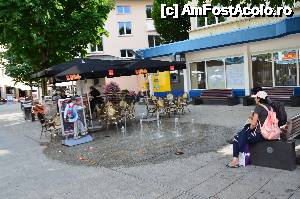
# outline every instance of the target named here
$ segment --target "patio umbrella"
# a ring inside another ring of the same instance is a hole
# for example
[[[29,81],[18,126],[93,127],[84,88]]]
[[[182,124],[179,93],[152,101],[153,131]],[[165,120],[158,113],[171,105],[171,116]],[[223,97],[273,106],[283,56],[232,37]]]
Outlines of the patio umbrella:
[[[161,71],[160,72],[173,70],[184,69],[186,68],[186,63],[183,61],[171,61],[173,62],[167,61],[156,60],[146,59],[142,59],[140,60],[136,60],[126,65],[127,73],[130,75],[136,74],[138,71],[136,70],[143,70],[145,69],[147,73],[156,73],[157,71]]]
[[[73,75],[77,75],[77,77],[80,76],[80,79],[90,79],[94,78],[111,77],[121,76],[121,75],[126,73],[127,68],[125,67],[129,62],[126,60],[104,60],[90,59],[81,64],[75,65],[55,75],[56,78],[61,80],[62,79],[66,80],[65,79],[69,77],[67,76]]]
[[[67,62],[61,63],[44,70],[39,72],[32,75],[32,78],[39,78],[46,77],[61,76],[57,74],[59,74],[64,72],[68,69],[68,73],[73,74],[79,74],[74,72],[78,72],[86,72],[85,73],[93,71],[97,72],[100,68],[109,66],[114,65],[116,65],[124,63],[123,65],[124,65],[129,62],[127,61],[129,60],[110,60],[90,59],[74,59],[72,60]],[[72,67],[74,71],[72,73]],[[102,70],[101,72],[105,71],[101,69]],[[92,75],[95,76],[95,75],[96,74]]]

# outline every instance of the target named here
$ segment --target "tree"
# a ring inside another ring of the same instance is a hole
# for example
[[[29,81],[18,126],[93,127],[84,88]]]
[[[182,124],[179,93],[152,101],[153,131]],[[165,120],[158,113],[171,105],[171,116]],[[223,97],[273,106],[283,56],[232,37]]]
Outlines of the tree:
[[[189,35],[188,30],[189,32],[191,26],[190,23],[190,17],[188,16],[182,16],[178,18],[180,19],[173,19],[172,17],[168,17],[165,19],[161,19],[161,4],[166,4],[167,6],[171,6],[174,4],[179,4],[179,6],[181,6],[185,5],[188,1],[189,0],[154,0],[153,7],[152,18],[153,18],[156,30],[161,36],[164,43],[170,43],[172,42],[184,40],[189,38]]]
[[[167,43],[184,40],[189,38],[190,23],[190,17],[186,16],[180,16],[179,19],[173,19],[172,17],[168,17],[165,19],[161,19],[161,4],[166,4],[167,6],[171,6],[174,4],[179,4],[179,7],[187,3],[192,0],[154,0],[152,16],[154,20],[156,30],[161,36],[164,42]],[[266,0],[212,0],[211,3],[213,5],[230,6],[230,5],[234,6],[241,3],[241,6],[249,5],[252,6],[256,6],[260,4],[266,4]],[[293,7],[294,5],[294,0],[269,0],[270,3],[269,6],[273,7],[285,5]],[[198,0],[198,6],[200,6],[207,2],[207,0]],[[296,1],[300,1],[300,0],[296,0]]]
[[[100,35],[107,34],[103,27],[108,15],[114,4],[112,0],[22,0],[0,0],[0,44],[6,47],[5,57],[9,64],[5,65],[8,70],[8,74],[13,75],[18,73],[17,71],[26,70],[18,74],[25,75],[23,78],[13,77],[16,81],[27,81],[27,77],[28,73],[36,72],[73,58],[79,55],[84,56],[86,53],[86,48],[89,43],[101,43]]]

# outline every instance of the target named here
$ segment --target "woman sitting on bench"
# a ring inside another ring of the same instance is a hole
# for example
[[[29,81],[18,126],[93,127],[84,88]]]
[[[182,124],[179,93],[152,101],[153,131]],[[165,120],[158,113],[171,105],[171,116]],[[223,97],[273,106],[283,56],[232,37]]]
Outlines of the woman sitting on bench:
[[[254,144],[265,140],[262,135],[260,131],[260,125],[262,126],[266,119],[268,115],[268,113],[264,107],[263,106],[267,107],[270,111],[271,107],[268,103],[267,94],[265,91],[259,91],[256,95],[252,96],[255,97],[256,106],[253,113],[252,113],[242,131],[241,131],[236,135],[234,136],[233,145],[233,158],[231,162],[226,165],[227,167],[234,168],[238,168],[239,166],[239,162],[238,155],[239,157],[239,152],[244,152],[244,150],[247,144]]]

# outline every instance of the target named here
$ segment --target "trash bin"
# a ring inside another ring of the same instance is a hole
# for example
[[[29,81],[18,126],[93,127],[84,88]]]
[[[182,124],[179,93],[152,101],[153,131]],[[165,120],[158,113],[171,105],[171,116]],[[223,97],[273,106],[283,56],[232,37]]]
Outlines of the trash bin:
[[[30,104],[23,104],[24,119],[27,120],[31,120],[32,118],[31,119],[32,105]]]

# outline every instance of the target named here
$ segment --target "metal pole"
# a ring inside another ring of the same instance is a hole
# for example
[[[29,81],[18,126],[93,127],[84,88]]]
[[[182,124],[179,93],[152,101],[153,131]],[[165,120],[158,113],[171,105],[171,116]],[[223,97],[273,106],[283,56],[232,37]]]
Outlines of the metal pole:
[[[72,96],[74,96],[74,92],[73,81],[71,81],[71,86],[72,92]]]
[[[94,128],[92,115],[91,108],[90,104],[89,95],[87,91],[88,90],[87,85],[87,80],[85,80],[86,91],[88,103],[90,116],[92,128]]]

